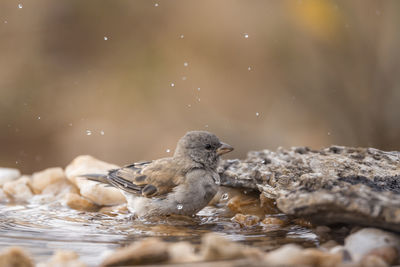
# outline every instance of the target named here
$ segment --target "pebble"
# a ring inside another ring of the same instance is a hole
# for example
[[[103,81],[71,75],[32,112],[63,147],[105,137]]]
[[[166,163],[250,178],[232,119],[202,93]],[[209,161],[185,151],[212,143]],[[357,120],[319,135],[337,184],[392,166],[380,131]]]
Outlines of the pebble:
[[[126,247],[120,248],[115,251],[104,260],[101,266],[118,266],[137,265],[154,264],[158,263],[165,262],[169,259],[168,247],[167,243],[164,242],[157,238],[148,238],[141,241],[136,242]]]
[[[66,179],[63,169],[58,167],[54,167],[56,168],[49,168],[39,172],[34,173],[32,176],[31,186],[35,194],[39,194],[48,186],[52,184]]]
[[[109,206],[103,207],[98,211],[101,213],[103,213],[112,216],[120,214],[128,214],[129,212],[128,208],[126,203],[123,204],[115,206]]]
[[[345,243],[344,247],[350,254],[354,262],[358,262],[364,258],[368,255],[372,255],[379,256],[386,260],[389,264],[392,262],[398,262],[398,252],[400,249],[400,239],[398,235],[378,229],[374,228],[364,228],[350,235],[345,239]],[[393,248],[396,248],[396,253],[393,253]]]
[[[65,204],[71,208],[76,210],[87,211],[96,211],[100,208],[97,205],[81,196],[79,194],[70,192],[72,193],[68,193],[65,197]]]
[[[32,198],[33,194],[31,190],[30,185],[31,179],[27,176],[22,176],[22,177],[16,180],[11,181],[7,182],[3,185],[3,189],[5,193],[13,199],[17,201],[27,201]]]
[[[18,169],[8,168],[0,168],[0,186],[2,186],[7,182],[14,180],[20,177],[21,175],[20,171]]]
[[[79,177],[79,175],[88,174],[102,174],[107,173],[107,170],[118,168],[118,166],[101,161],[90,156],[78,156],[66,167],[65,172],[68,179],[79,188],[81,195],[96,204],[100,206],[118,205],[126,202],[126,200],[122,193],[117,189],[113,187],[107,187],[97,182],[88,180],[85,178]]]
[[[319,266],[330,267],[339,266],[342,261],[342,254],[340,253],[334,254],[326,252],[313,248],[304,249],[298,245],[292,244],[288,244],[281,247],[266,254],[264,258],[265,263],[272,266]]]
[[[267,226],[284,226],[287,222],[281,219],[273,217],[266,217],[266,218],[262,220],[262,224],[266,225]]]
[[[245,226],[252,226],[257,224],[260,222],[260,218],[258,216],[252,215],[246,215],[238,213],[232,218],[232,222],[233,221],[240,224],[242,227]]]
[[[59,250],[54,253],[54,254],[48,261],[39,263],[38,262],[37,267],[84,267],[87,265],[85,264],[79,260],[79,257],[77,253],[73,251]]]
[[[22,248],[18,247],[10,247],[0,252],[0,266],[9,267],[33,267],[34,265],[30,257]]]
[[[219,234],[213,233],[208,233],[203,236],[201,245],[200,252],[203,261],[228,260],[234,259],[245,258],[262,259],[263,252],[256,248],[248,247],[232,241],[226,238]]]
[[[264,217],[266,213],[264,209],[260,205],[260,201],[258,197],[258,196],[249,195],[243,194],[239,195],[237,195],[230,198],[227,204],[227,206],[234,214],[238,213],[245,214],[255,215],[259,217]]]

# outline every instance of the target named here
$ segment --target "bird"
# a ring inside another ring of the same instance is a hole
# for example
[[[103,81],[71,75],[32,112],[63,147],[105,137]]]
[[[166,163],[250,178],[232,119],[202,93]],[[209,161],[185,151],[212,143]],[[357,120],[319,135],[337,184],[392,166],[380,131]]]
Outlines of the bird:
[[[172,157],[161,158],[156,160],[133,163],[123,167],[109,170],[107,174],[86,174],[82,177],[118,188],[126,198],[128,211],[135,217],[143,217],[176,215],[193,216],[207,205],[218,191],[220,183],[220,177],[217,171],[220,156],[233,150],[232,146],[220,141],[215,134],[205,131],[188,131],[178,142]]]

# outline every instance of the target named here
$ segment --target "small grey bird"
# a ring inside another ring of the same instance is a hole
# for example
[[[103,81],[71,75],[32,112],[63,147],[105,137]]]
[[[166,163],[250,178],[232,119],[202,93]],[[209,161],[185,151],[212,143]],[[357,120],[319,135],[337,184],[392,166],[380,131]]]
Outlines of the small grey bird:
[[[136,163],[117,169],[110,170],[107,175],[88,174],[82,176],[89,179],[107,184],[119,188],[126,198],[129,211],[136,216],[141,217],[176,214],[179,215],[191,215],[195,214],[207,205],[217,192],[219,187],[220,179],[219,175],[216,170],[220,156],[233,150],[233,147],[220,141],[215,134],[204,131],[192,131],[187,133],[179,140],[173,157],[157,159],[153,161]]]

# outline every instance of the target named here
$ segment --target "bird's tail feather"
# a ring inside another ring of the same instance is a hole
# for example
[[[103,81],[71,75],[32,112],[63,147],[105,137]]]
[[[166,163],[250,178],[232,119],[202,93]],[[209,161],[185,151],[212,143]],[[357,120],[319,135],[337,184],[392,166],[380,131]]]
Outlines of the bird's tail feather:
[[[109,180],[107,179],[107,175],[103,174],[82,174],[84,175],[80,175],[80,177],[83,177],[89,180],[98,182],[106,184],[110,184]]]

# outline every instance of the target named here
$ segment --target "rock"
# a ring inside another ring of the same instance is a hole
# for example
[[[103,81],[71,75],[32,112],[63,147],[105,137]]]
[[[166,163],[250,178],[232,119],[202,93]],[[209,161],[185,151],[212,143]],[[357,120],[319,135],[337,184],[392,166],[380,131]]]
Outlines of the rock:
[[[7,203],[9,200],[7,196],[2,188],[0,188],[0,203]]]
[[[34,265],[28,254],[22,249],[19,247],[10,247],[0,252],[0,266],[5,267],[33,267]]]
[[[201,260],[201,258],[199,255],[195,254],[195,248],[188,242],[176,242],[178,243],[173,243],[169,245],[168,249],[169,257],[169,263],[182,263],[197,262]]]
[[[266,218],[262,220],[262,224],[266,225],[267,226],[279,226],[279,227],[283,226],[288,223],[287,222],[281,219],[274,217],[266,217]]]
[[[239,223],[242,226],[251,226],[255,225],[259,223],[260,219],[258,216],[252,215],[248,215],[240,214],[241,213],[237,214],[232,218],[232,221]]]
[[[67,166],[65,172],[68,179],[79,188],[81,195],[90,200],[96,204],[101,206],[106,205],[118,205],[126,202],[126,200],[122,193],[117,189],[113,187],[106,187],[100,183],[88,180],[85,178],[79,177],[79,175],[88,174],[106,174],[108,169],[118,168],[118,166],[101,161],[94,158],[90,156],[78,156]]]
[[[200,251],[201,256],[202,254],[202,260],[206,261],[225,260],[245,258],[261,259],[263,254],[260,250],[242,245],[238,243],[233,242],[218,234],[212,233],[208,233],[203,236]]]
[[[392,265],[398,263],[399,259],[399,253],[397,249],[395,247],[391,246],[385,246],[387,247],[382,247],[374,249],[368,252],[368,253],[365,258],[366,258],[372,255],[380,258],[385,261],[388,265]]]
[[[39,267],[84,267],[87,265],[85,264],[79,260],[79,256],[74,252],[72,251],[68,251],[58,250],[60,251],[56,251],[54,255],[46,262],[40,263],[36,266]]]
[[[291,244],[287,244],[278,249],[275,250],[268,253],[264,256],[264,260],[266,264],[273,266],[312,266],[331,267],[338,266],[342,261],[342,254],[333,254],[321,251],[317,249],[312,248],[308,249],[304,249],[297,245]]]
[[[367,256],[363,258],[359,265],[361,267],[389,267],[389,266],[382,258],[375,255],[367,255]]]
[[[345,239],[345,243],[344,247],[350,254],[354,262],[358,262],[367,255],[373,255],[382,257],[388,264],[397,263],[400,249],[400,238],[395,234],[384,231],[379,229],[371,228],[365,228],[352,234]],[[395,251],[394,253],[393,248]]]
[[[66,179],[64,172],[62,168],[56,167],[58,168],[49,168],[39,172],[34,173],[32,176],[31,186],[35,194],[39,194],[48,186],[52,184]]]
[[[285,214],[308,218],[317,224],[350,223],[368,226],[375,226],[400,232],[400,152],[386,152],[370,148],[333,147],[316,151],[305,148],[294,148],[286,150],[280,148],[275,152],[267,150],[250,152],[245,160],[228,160],[221,162],[219,169],[222,185],[241,187],[253,189],[257,188],[268,198],[276,200],[277,206]]]
[[[78,210],[87,211],[97,211],[99,208],[100,207],[76,193],[71,193],[73,192],[69,193],[65,196],[65,202],[70,208]]]
[[[0,186],[2,186],[7,182],[14,180],[20,177],[21,175],[20,171],[18,169],[8,168],[0,168]]]
[[[260,204],[260,200],[258,196],[241,194],[242,195],[237,195],[229,199],[228,203],[227,201],[227,206],[234,214],[238,213],[255,215],[259,217],[264,217],[266,213],[265,209]]]
[[[108,215],[115,216],[119,214],[128,214],[129,212],[128,208],[126,203],[123,204],[115,206],[109,206],[103,207],[98,211],[101,213],[107,214]]]
[[[30,182],[31,182],[30,178],[26,176],[22,176],[22,177],[16,180],[11,181],[7,182],[3,185],[3,189],[5,193],[11,197],[13,199],[17,201],[26,201],[32,198],[33,194],[30,188]]]
[[[157,238],[147,238],[147,239],[140,241],[134,243],[126,247],[118,249],[103,261],[102,266],[114,266],[137,265],[154,264],[158,263],[165,262],[169,259],[168,247],[166,243]]]

